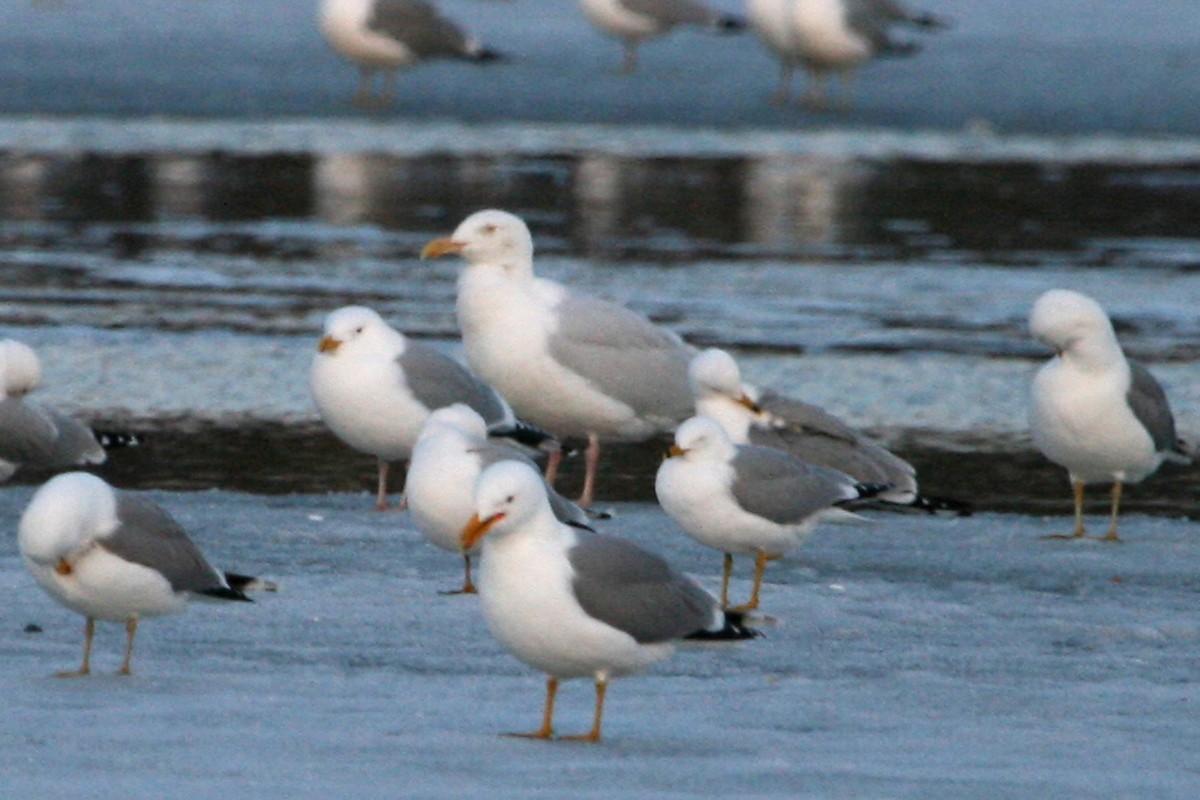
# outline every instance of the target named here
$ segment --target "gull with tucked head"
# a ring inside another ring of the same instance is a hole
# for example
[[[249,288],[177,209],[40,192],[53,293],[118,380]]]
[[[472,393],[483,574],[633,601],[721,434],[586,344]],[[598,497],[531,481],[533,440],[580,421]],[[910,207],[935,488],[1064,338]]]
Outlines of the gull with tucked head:
[[[464,551],[483,541],[478,591],[486,623],[495,638],[518,659],[548,675],[542,725],[527,737],[542,739],[552,738],[554,703],[560,680],[588,677],[594,681],[596,697],[592,728],[585,734],[563,738],[598,742],[609,679],[637,673],[670,656],[678,641],[686,638],[738,640],[756,636],[739,614],[722,612],[716,599],[693,580],[674,571],[663,559],[621,538],[565,526],[552,513],[541,477],[528,465],[506,460],[483,469],[475,486],[475,514],[461,534]]]
[[[1137,483],[1157,470],[1164,460],[1190,462],[1190,448],[1177,437],[1174,418],[1163,388],[1145,367],[1126,358],[1107,314],[1095,300],[1073,290],[1053,289],[1040,296],[1030,311],[1029,326],[1033,337],[1055,350],[1055,356],[1038,371],[1031,389],[1030,424],[1034,443],[1049,460],[1066,468],[1074,491],[1075,525],[1071,534],[1059,538],[1078,538],[1086,535],[1083,512],[1084,485],[1096,482],[1112,482],[1110,526],[1103,540],[1118,541],[1118,516],[1123,483]]]
[[[130,675],[133,645],[140,618],[182,612],[189,598],[235,601],[250,601],[243,591],[255,588],[273,590],[275,585],[249,577],[216,571],[206,560],[182,528],[165,510],[139,495],[115,490],[99,477],[77,471],[56,476],[35,492],[18,525],[18,544],[25,565],[45,591],[62,604],[86,617],[84,652],[80,669],[59,674],[63,677],[88,675],[96,619],[126,623],[126,653],[118,674]]]

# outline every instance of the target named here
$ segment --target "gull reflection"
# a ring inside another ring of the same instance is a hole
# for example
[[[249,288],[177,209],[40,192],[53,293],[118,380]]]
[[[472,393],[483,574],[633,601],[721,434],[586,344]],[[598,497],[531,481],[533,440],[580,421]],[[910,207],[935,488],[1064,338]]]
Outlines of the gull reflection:
[[[749,161],[745,170],[744,211],[747,240],[774,250],[842,243],[853,218],[857,216],[862,193],[872,174],[868,166],[855,160],[793,156],[769,156]]]

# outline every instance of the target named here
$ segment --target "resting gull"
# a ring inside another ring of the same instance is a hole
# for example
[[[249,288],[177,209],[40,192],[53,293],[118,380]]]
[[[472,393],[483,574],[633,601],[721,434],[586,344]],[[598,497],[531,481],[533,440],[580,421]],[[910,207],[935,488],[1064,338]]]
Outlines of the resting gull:
[[[461,531],[474,513],[474,486],[480,472],[489,465],[502,461],[518,461],[533,466],[532,458],[504,441],[489,440],[485,421],[475,410],[462,403],[455,403],[432,412],[423,423],[414,446],[406,477],[405,492],[409,511],[415,524],[431,543],[446,550],[461,552]],[[585,511],[560,495],[547,485],[546,489],[556,518],[568,525],[587,527],[590,521]],[[464,552],[464,580],[461,589],[451,593],[476,593],[471,575],[471,558],[477,549]]]
[[[455,360],[428,345],[410,339],[387,324],[374,310],[361,306],[346,306],[329,313],[310,370],[310,390],[322,419],[337,437],[355,450],[376,456],[378,463],[377,509],[386,510],[389,461],[408,461],[423,422],[432,410],[461,401],[477,411],[486,421],[492,434],[515,436],[533,445],[556,451],[557,442],[517,420],[508,404],[491,388]]]
[[[663,35],[680,26],[692,26],[720,32],[736,32],[746,28],[746,22],[741,17],[716,11],[698,0],[581,0],[581,7],[588,21],[603,33],[620,40],[624,47],[623,71],[630,73],[637,69],[639,46],[643,40]]]
[[[0,341],[0,387],[4,391],[0,403],[0,480],[7,480],[22,466],[52,469],[105,462],[106,453],[99,440],[88,427],[74,419],[25,398],[41,384],[42,373],[40,361],[32,348],[18,341],[8,339]]]
[[[1107,314],[1095,300],[1077,292],[1055,288],[1042,294],[1032,307],[1028,323],[1033,337],[1053,348],[1057,354],[1036,373],[1031,392],[1030,421],[1033,442],[1049,460],[1066,468],[1074,490],[1075,522],[1073,533],[1051,538],[1076,538],[1086,536],[1083,514],[1084,485],[1095,482],[1112,482],[1110,527],[1103,540],[1118,541],[1118,514],[1123,483],[1137,483],[1157,470],[1164,460],[1190,461],[1189,448],[1176,437],[1175,422],[1163,388],[1145,367],[1125,357]]]
[[[720,606],[728,608],[728,589],[735,553],[755,555],[756,562],[751,599],[734,610],[745,611],[757,608],[765,565],[770,561],[780,558],[805,541],[821,520],[847,515],[841,506],[876,495],[888,488],[886,484],[865,484],[834,470],[810,465],[780,450],[752,445],[734,445],[718,422],[706,417],[695,417],[681,424],[675,434],[675,442],[656,474],[655,492],[662,507],[687,533],[701,543],[725,553]]]
[[[830,74],[849,74],[858,66],[874,57],[912,55],[920,50],[915,42],[894,40],[888,30],[897,24],[925,30],[936,30],[948,26],[944,19],[929,13],[911,11],[895,0],[747,0],[748,18],[751,26],[765,46],[781,61],[781,82],[771,102],[782,103],[789,99],[793,70],[800,65],[809,73],[811,84],[804,96],[804,104],[820,107],[826,105],[825,82]]]
[[[888,484],[892,487],[878,496],[878,501],[933,512],[946,509],[962,514],[970,513],[969,506],[959,501],[922,495],[919,491],[915,468],[875,441],[855,431],[838,418],[817,406],[744,383],[737,363],[728,352],[715,348],[709,348],[695,356],[689,367],[689,379],[694,394],[696,414],[709,417],[720,423],[735,444],[750,444],[781,449],[810,464],[838,470],[864,483]]]
[[[458,281],[457,316],[469,365],[485,380],[495,387],[523,418],[559,437],[587,437],[584,489],[578,502],[587,508],[592,502],[601,440],[641,441],[669,431],[691,414],[692,402],[686,368],[695,351],[674,333],[620,305],[573,292],[560,283],[533,275],[533,240],[523,220],[497,209],[477,212],[464,220],[450,237],[432,241],[423,249],[422,258],[458,253],[468,262]],[[553,481],[558,458],[552,453],[547,478]]]
[[[553,736],[553,709],[559,681],[572,678],[592,678],[596,695],[593,726],[587,734],[563,738],[598,742],[608,680],[640,672],[669,656],[680,638],[745,639],[756,635],[740,614],[722,612],[715,597],[655,555],[623,539],[568,527],[554,518],[540,477],[530,466],[515,462],[499,462],[482,471],[475,488],[475,515],[461,533],[464,551],[483,541],[478,591],[485,620],[494,637],[522,662],[549,675],[542,726],[528,737],[547,740]]]
[[[499,58],[498,54],[467,34],[455,23],[441,14],[434,4],[425,0],[322,0],[319,21],[320,30],[334,51],[360,68],[360,81],[355,96],[355,103],[367,105],[391,100],[395,93],[396,71],[432,59],[457,59],[478,62],[494,61]],[[370,89],[375,72],[384,73],[384,90],[375,96]]]
[[[254,588],[273,590],[273,585],[254,578],[218,572],[208,563],[179,524],[165,510],[139,495],[116,490],[97,476],[76,471],[53,477],[34,494],[19,523],[18,543],[24,562],[39,584],[57,601],[86,617],[84,652],[80,669],[59,674],[64,677],[88,675],[96,619],[126,623],[126,652],[118,674],[130,675],[134,639],[140,619],[182,611],[190,597],[249,602],[245,591]]]

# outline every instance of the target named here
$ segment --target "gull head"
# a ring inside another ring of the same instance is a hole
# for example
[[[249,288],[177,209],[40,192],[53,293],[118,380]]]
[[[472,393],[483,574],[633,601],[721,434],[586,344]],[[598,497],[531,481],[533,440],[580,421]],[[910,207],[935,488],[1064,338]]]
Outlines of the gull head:
[[[486,468],[478,477],[474,490],[475,514],[463,529],[461,536],[461,549],[466,552],[472,549],[487,535],[495,537],[510,533],[540,514],[551,514],[543,479],[530,465],[515,461],[500,461]]]
[[[1029,330],[1034,337],[1060,354],[1067,352],[1086,342],[1116,341],[1109,317],[1098,303],[1090,297],[1071,290],[1053,289],[1042,294],[1033,305],[1029,317]]]
[[[533,245],[532,236],[526,224],[518,217],[505,211],[491,209],[473,213],[461,223],[450,237],[433,240],[423,247],[421,258],[434,258],[449,254],[459,254],[473,265],[497,265],[509,270],[532,271]]]
[[[391,354],[404,348],[404,336],[388,325],[376,311],[362,306],[346,306],[329,313],[324,322],[323,334],[318,344],[318,354],[326,356],[349,352],[385,352]]]
[[[717,348],[709,348],[693,357],[688,368],[688,378],[694,397],[697,401],[715,397],[728,399],[756,414],[760,412],[760,408],[748,394],[742,381],[739,368],[731,355],[725,351]]]
[[[18,542],[21,553],[32,562],[45,565],[56,563],[60,566],[89,545],[92,540],[105,537],[118,527],[116,495],[111,486],[97,476],[83,472],[72,472],[58,475],[48,481],[33,496],[18,525]]]
[[[41,384],[42,376],[40,361],[34,350],[24,343],[10,339],[0,340],[0,384],[6,397],[21,397],[35,390]]]
[[[482,444],[487,441],[487,425],[482,416],[469,406],[463,403],[454,403],[434,410],[425,420],[418,435],[418,440],[448,433]]]
[[[677,429],[674,436],[674,443],[669,450],[668,457],[704,461],[729,461],[736,453],[736,447],[720,423],[708,417],[695,416],[682,423]]]

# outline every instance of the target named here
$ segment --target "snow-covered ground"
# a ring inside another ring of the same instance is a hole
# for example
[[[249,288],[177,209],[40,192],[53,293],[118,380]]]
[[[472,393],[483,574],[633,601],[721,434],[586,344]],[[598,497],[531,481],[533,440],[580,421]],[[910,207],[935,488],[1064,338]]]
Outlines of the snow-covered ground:
[[[261,497],[220,492],[151,494],[176,514],[216,564],[280,580],[281,591],[235,607],[195,604],[182,615],[148,621],[140,628],[132,678],[114,677],[124,636],[120,625],[100,625],[91,679],[61,680],[51,673],[78,665],[83,621],[45,596],[22,567],[11,535],[0,545],[0,590],[4,595],[0,731],[0,789],[5,797],[87,798],[248,796],[264,798],[577,797],[1080,798],[1194,798],[1199,784],[1200,678],[1200,543],[1192,523],[1142,517],[1126,518],[1123,545],[1038,540],[1067,522],[1001,515],[949,519],[883,514],[864,526],[827,526],[793,556],[769,566],[763,609],[777,619],[762,639],[742,644],[685,649],[646,676],[615,682],[609,694],[604,742],[597,746],[513,740],[500,734],[534,728],[540,718],[543,680],[499,648],[486,632],[474,598],[438,595],[460,578],[458,558],[424,543],[404,513],[374,514],[367,495]],[[632,537],[715,587],[721,556],[694,544],[652,505],[622,504],[605,528]],[[559,693],[558,730],[583,731],[590,722],[592,687],[576,681]],[[1,527],[11,532],[32,489],[0,489]],[[734,597],[748,591],[748,564],[739,562]]]

